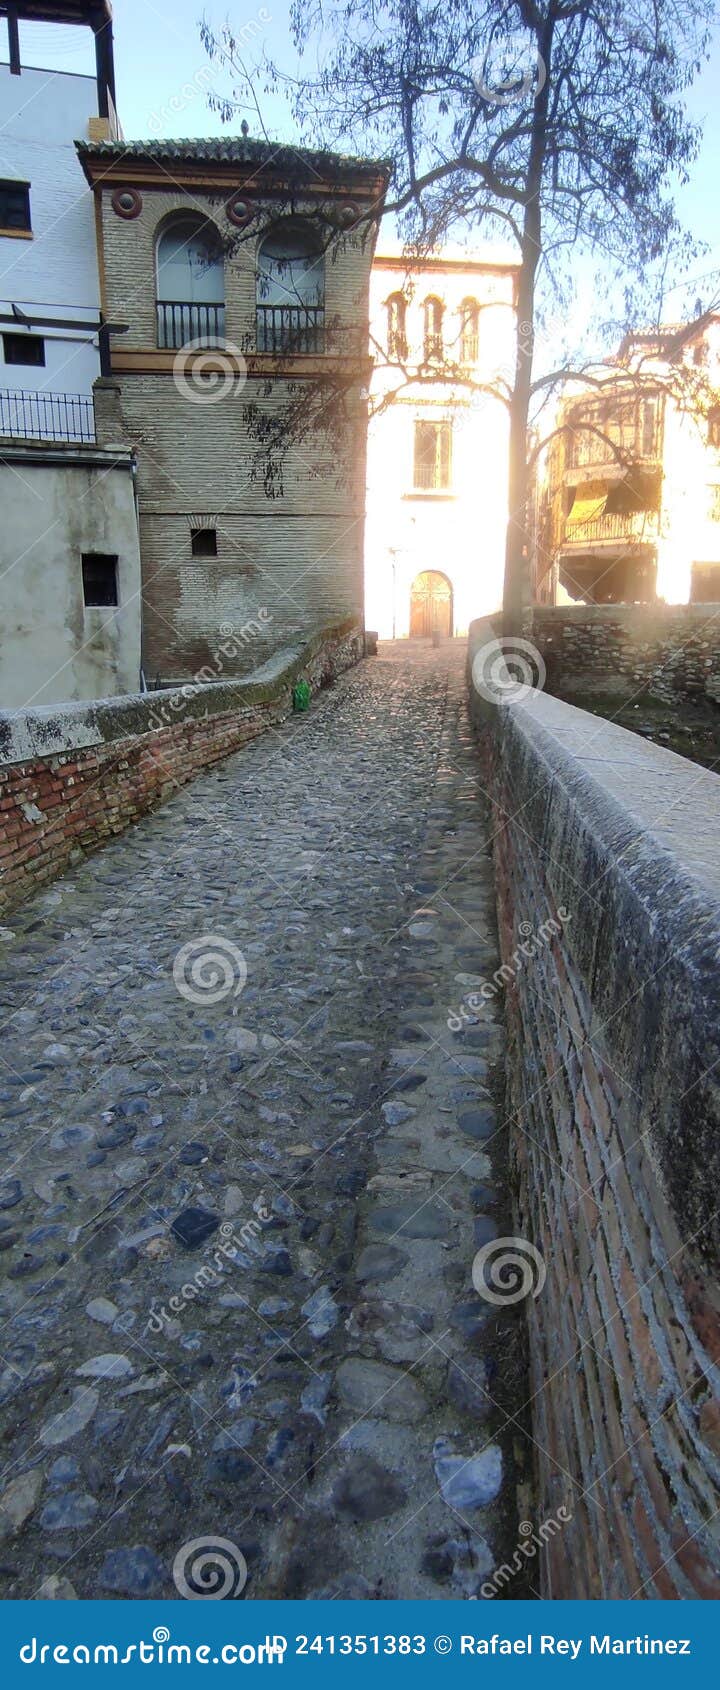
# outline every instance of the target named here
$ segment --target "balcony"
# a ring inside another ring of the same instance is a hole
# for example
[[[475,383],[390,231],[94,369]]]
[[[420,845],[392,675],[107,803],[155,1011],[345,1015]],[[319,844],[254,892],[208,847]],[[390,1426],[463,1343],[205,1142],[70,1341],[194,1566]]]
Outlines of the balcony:
[[[567,415],[567,423],[572,432],[566,451],[566,468],[573,469],[644,462],[659,463],[662,452],[662,407],[653,400],[641,400],[630,404],[619,403],[611,409],[585,409]]]
[[[159,349],[179,349],[191,342],[210,348],[220,346],[224,344],[225,312],[224,304],[208,304],[173,301],[156,301],[157,325],[157,343]]]
[[[262,353],[283,354],[314,354],[323,353],[325,349],[325,320],[324,307],[263,305],[257,304],[257,351]]]
[[[0,391],[0,436],[26,440],[34,439],[54,443],[95,443],[95,418],[92,398],[83,395],[13,389]]]
[[[584,521],[573,523],[569,517],[565,519],[564,527],[563,548],[575,545],[582,549],[599,542],[623,542],[631,544],[655,542],[659,534],[659,513],[653,509],[622,514],[612,513],[601,513]]]

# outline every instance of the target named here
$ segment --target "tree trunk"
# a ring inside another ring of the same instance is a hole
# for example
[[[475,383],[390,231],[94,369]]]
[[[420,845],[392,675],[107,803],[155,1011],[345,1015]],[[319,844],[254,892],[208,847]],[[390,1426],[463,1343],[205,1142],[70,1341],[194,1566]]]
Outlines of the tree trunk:
[[[538,38],[539,61],[543,71],[542,85],[537,88],[534,104],[524,207],[520,270],[518,284],[515,381],[510,406],[509,475],[509,515],[507,527],[503,608],[503,633],[508,636],[526,635],[533,595],[528,525],[529,480],[527,446],[528,415],[531,395],[534,346],[535,283],[542,242],[541,198],[548,137],[548,109],[552,44],[556,14],[551,6]]]

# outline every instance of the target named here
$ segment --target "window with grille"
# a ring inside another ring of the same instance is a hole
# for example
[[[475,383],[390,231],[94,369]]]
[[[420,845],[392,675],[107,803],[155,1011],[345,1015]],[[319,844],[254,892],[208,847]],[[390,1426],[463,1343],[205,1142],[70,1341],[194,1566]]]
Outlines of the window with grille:
[[[8,180],[0,180],[0,232],[27,233],[31,232],[30,202],[30,183]]]
[[[452,428],[450,422],[420,420],[415,422],[414,447],[414,487],[419,490],[441,490],[450,488],[452,444]]]
[[[387,301],[387,337],[388,355],[392,358],[403,359],[407,353],[406,326],[406,302],[403,294],[395,294]]]
[[[118,605],[117,555],[90,553],[81,555],[84,603],[87,607]]]
[[[461,339],[460,346],[462,363],[468,364],[477,362],[479,342],[479,308],[476,301],[469,299],[462,302],[461,311]]]
[[[424,311],[424,356],[426,362],[441,360],[443,356],[443,304],[440,299],[432,297],[425,302]]]
[[[46,361],[44,338],[36,335],[10,332],[2,335],[4,361],[7,365],[22,366],[44,366]]]

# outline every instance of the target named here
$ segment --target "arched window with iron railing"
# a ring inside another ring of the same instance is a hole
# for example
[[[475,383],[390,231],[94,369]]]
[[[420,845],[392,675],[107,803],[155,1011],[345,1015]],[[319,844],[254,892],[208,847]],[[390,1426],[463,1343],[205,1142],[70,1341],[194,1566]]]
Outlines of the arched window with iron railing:
[[[402,293],[395,293],[389,297],[386,303],[387,323],[387,344],[388,356],[393,359],[403,360],[407,355],[406,316],[406,299]]]
[[[467,365],[476,363],[478,358],[479,344],[479,306],[476,300],[469,298],[462,301],[460,309],[461,324],[460,341],[460,355],[461,363]]]
[[[201,217],[180,216],[166,223],[158,236],[156,246],[157,292],[157,331],[158,347],[167,349],[178,348],[191,342],[210,347],[223,344],[225,324],[224,287],[224,260],[219,236],[214,226]]]
[[[265,236],[259,247],[257,261],[257,348],[259,352],[303,354],[323,352],[325,343],[325,304],[324,251],[316,231],[307,225],[288,219],[279,224]]]
[[[425,362],[441,361],[443,357],[443,324],[444,308],[442,300],[431,295],[425,302],[424,309],[424,356]]]

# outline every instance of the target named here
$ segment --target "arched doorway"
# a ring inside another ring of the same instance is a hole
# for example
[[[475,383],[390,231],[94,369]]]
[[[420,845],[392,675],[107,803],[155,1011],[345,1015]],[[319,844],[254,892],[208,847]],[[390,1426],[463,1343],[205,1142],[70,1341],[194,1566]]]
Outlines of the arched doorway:
[[[445,575],[437,571],[424,571],[415,578],[411,586],[410,638],[430,638],[435,633],[444,637],[451,636],[453,631],[453,595],[451,583]]]

